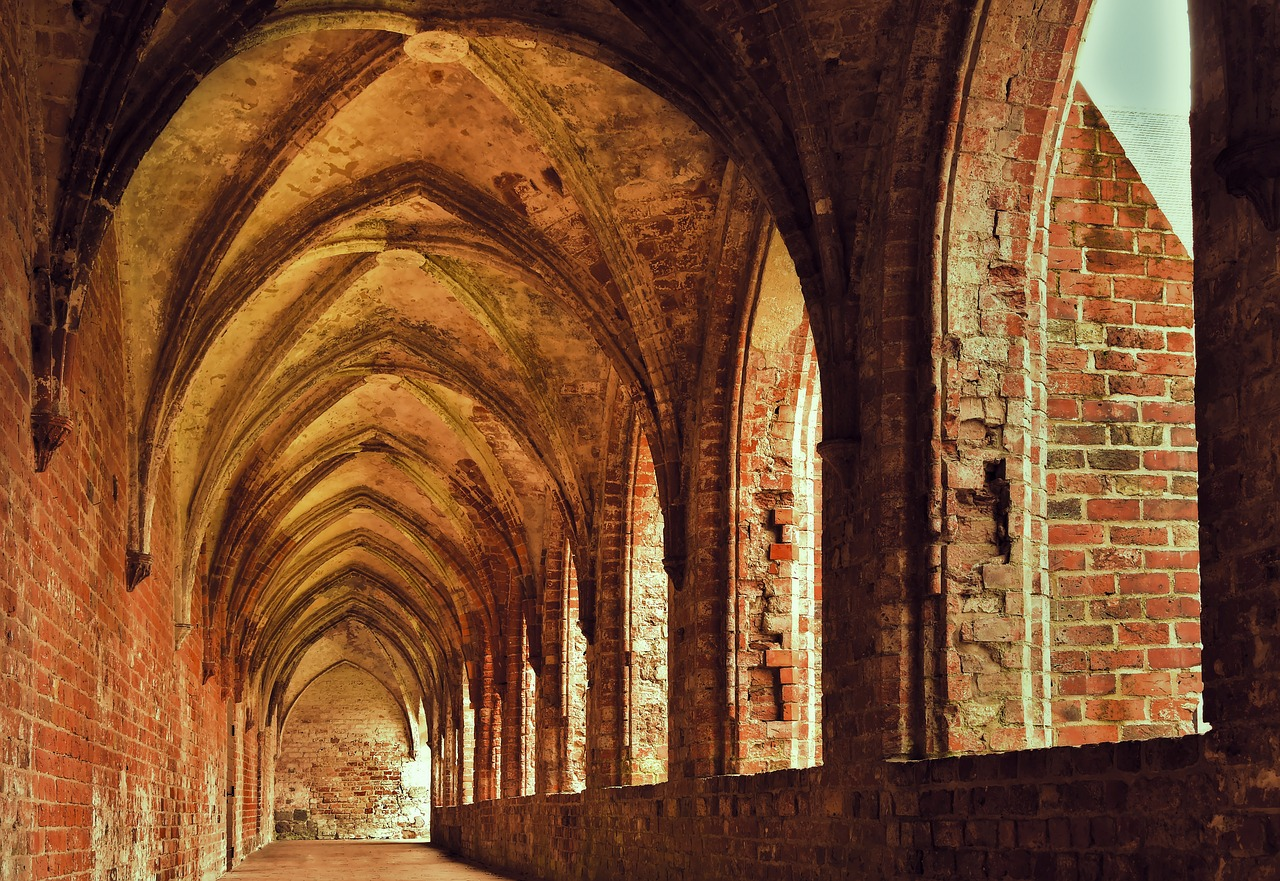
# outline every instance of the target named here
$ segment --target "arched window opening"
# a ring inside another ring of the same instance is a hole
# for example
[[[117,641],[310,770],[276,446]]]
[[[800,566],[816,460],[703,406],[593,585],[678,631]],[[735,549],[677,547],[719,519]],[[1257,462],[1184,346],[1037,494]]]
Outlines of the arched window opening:
[[[491,719],[490,735],[492,747],[491,753],[492,769],[492,791],[486,797],[496,799],[502,797],[504,740],[502,736],[504,715],[504,704],[502,695],[495,690],[492,699],[493,709]]]
[[[576,565],[567,539],[563,549],[564,566],[562,615],[560,620],[561,643],[564,648],[561,682],[561,705],[563,709],[563,779],[559,791],[576,792],[585,789],[586,770],[587,664],[586,653],[587,643],[579,622],[579,597]]]
[[[476,738],[476,713],[472,703],[469,678],[464,668],[461,686],[461,697],[462,717],[460,746],[461,804],[473,804],[476,800],[475,777],[475,762],[477,745]]]
[[[793,677],[801,680],[797,689],[783,688],[784,718],[788,704],[794,708],[791,767],[810,767],[822,763],[822,663],[821,466],[816,449],[821,437],[821,400],[818,364],[812,338],[806,325],[802,384],[796,405],[797,418],[793,440],[794,484],[795,511],[791,530],[780,537],[790,539],[796,550],[792,571],[793,625],[797,650],[804,653],[798,657]]]
[[[521,702],[522,718],[520,746],[521,750],[521,795],[532,795],[536,788],[536,738],[537,694],[538,680],[530,659],[530,644],[527,627],[522,627],[522,661]]]
[[[1050,695],[1054,744],[1066,745],[1184,735],[1201,728],[1201,694],[1197,458],[1194,412],[1194,341],[1187,106],[1136,83],[1124,63],[1154,42],[1151,27],[1178,35],[1177,22],[1141,18],[1146,3],[1099,1],[1081,53],[1080,78],[1064,128],[1052,189],[1046,337],[1048,438],[1045,477],[1047,490]],[[1187,60],[1184,8],[1180,53],[1165,49],[1166,60],[1182,67]],[[1139,42],[1123,29],[1147,28]],[[1160,85],[1179,78],[1167,72]]]
[[[631,467],[631,491],[627,516],[627,562],[623,582],[625,667],[626,733],[626,768],[631,784],[657,783],[667,780],[668,712],[668,637],[669,579],[663,563],[663,521],[653,459],[646,436],[636,425],[633,436]]]
[[[734,662],[737,732],[737,770],[742,773],[811,766],[821,763],[821,472],[816,451],[820,439],[821,403],[816,354],[797,274],[779,235],[775,233],[768,243],[744,334],[745,346],[741,362],[735,499],[736,539]]]

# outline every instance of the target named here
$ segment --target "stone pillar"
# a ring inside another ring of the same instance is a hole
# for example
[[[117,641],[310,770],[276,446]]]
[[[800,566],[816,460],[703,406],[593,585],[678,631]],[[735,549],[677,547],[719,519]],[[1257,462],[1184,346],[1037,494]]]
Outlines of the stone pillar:
[[[700,486],[689,509],[684,503],[668,505],[664,511],[666,540],[664,561],[670,580],[668,626],[670,683],[669,688],[669,778],[712,776],[725,773],[730,737],[728,724],[732,709],[727,690],[729,648],[727,616],[730,590],[726,550],[728,536],[726,463],[721,459],[700,464],[715,483]],[[717,532],[714,541],[708,531]]]
[[[508,798],[522,796],[524,738],[523,725],[524,700],[523,687],[523,634],[522,605],[514,594],[508,601],[508,617],[502,658],[503,670],[500,689],[502,697],[502,730],[498,733],[502,739],[501,760],[502,764],[501,783],[501,797]]]
[[[560,530],[549,531],[542,585],[542,599],[536,611],[542,616],[541,641],[530,647],[541,659],[536,700],[536,718],[535,791],[539,793],[561,792],[569,789],[566,770],[570,737],[566,699],[567,645],[567,626],[577,627],[576,621],[568,618],[570,564],[568,546]]]

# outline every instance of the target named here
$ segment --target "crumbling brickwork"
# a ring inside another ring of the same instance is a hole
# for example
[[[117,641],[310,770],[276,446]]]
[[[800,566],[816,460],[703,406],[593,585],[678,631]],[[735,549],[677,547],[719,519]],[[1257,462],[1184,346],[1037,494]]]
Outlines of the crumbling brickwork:
[[[815,353],[803,300],[780,238],[771,240],[750,321],[749,340],[742,357],[741,414],[737,430],[736,499],[735,643],[734,650],[738,753],[735,770],[745,773],[809,766],[820,761],[821,627],[821,479],[816,475],[821,405]]]

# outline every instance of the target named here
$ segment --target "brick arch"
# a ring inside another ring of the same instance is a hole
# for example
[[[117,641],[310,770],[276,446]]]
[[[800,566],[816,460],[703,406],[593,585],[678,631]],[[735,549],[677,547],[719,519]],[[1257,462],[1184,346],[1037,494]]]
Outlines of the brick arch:
[[[668,765],[669,711],[668,630],[671,580],[665,566],[665,526],[657,464],[648,438],[643,408],[618,400],[603,466],[608,476],[593,545],[594,560],[580,558],[578,548],[567,540],[560,566],[565,604],[571,604],[580,592],[579,612],[589,643],[586,674],[589,686],[584,695],[580,682],[565,682],[564,700],[580,695],[586,698],[584,775],[588,786],[614,786],[657,782],[666,777]],[[582,589],[582,566],[592,565],[589,592]],[[565,650],[575,649],[576,641],[569,638]],[[585,626],[590,605],[590,631]]]
[[[504,5],[501,10],[424,7],[412,19],[377,4],[268,15],[270,4],[246,0],[216,16],[199,3],[185,7],[151,39],[151,29],[164,3],[134,3],[133,15],[146,15],[148,23],[126,48],[118,79],[106,97],[97,95],[98,77],[90,77],[82,93],[86,104],[85,140],[99,148],[79,155],[65,204],[86,207],[92,217],[74,221],[76,244],[64,249],[81,266],[91,265],[98,249],[98,241],[143,155],[202,77],[237,51],[269,36],[323,28],[370,28],[378,32],[409,33],[422,26],[453,27],[475,34],[536,35],[607,65],[662,96],[694,120],[732,154],[760,190],[805,270],[805,284],[817,291],[819,274],[832,291],[840,287],[840,241],[827,208],[832,199],[826,194],[836,176],[824,161],[814,121],[820,102],[795,94],[799,136],[794,144],[763,87],[740,75],[743,63],[701,33],[698,44],[712,48],[705,63],[692,64],[688,46],[673,40],[662,20],[631,4],[620,3],[621,15],[547,14],[540,8]],[[164,413],[144,416],[137,456],[142,460],[135,483],[144,502],[137,507],[131,549],[135,556],[147,557],[156,462],[151,449],[163,449]],[[680,392],[654,382],[648,393],[661,413],[663,469],[678,477],[681,469],[671,464],[680,455],[674,403]],[[335,101],[311,101],[304,115],[318,119],[361,87],[365,75],[386,62],[387,41],[370,40],[363,74],[330,84]],[[806,47],[798,45],[789,64],[797,72],[810,67]],[[793,25],[799,12],[788,4],[786,10],[774,12],[779,29]],[[94,49],[109,56],[112,42],[104,33]],[[244,205],[243,194],[227,193],[229,205]],[[274,139],[289,149],[288,133],[277,132]],[[250,183],[261,189],[261,175],[249,173]],[[92,114],[119,121],[113,128]],[[660,361],[661,345],[647,361]],[[186,46],[200,46],[193,58]]]
[[[306,683],[292,702],[286,707],[282,708],[279,725],[279,744],[283,744],[285,734],[291,713],[311,687],[328,674],[343,667],[350,667],[361,672],[382,687],[395,704],[402,717],[406,745],[410,759],[414,757],[415,749],[413,730],[408,709],[396,695],[395,691],[379,677],[363,666],[347,659],[343,659],[332,664],[315,675]]]
[[[326,580],[316,593],[339,587],[342,579],[355,575],[378,587],[395,602],[370,603],[349,596],[322,614],[305,617],[295,614],[299,626],[291,632],[277,627],[268,645],[252,649],[243,678],[257,681],[260,685],[266,708],[265,717],[280,720],[275,714],[300,664],[312,648],[338,628],[349,622],[361,625],[388,647],[386,653],[405,674],[406,680],[399,691],[416,693],[431,707],[439,706],[450,689],[460,652],[446,645],[442,651],[438,636],[428,629],[425,635],[412,601],[370,573],[348,573],[339,578]],[[464,631],[462,640],[470,636]]]
[[[1038,6],[1018,0],[992,0],[981,5],[972,22],[951,115],[954,120],[942,173],[933,294],[935,406],[931,428],[938,453],[931,490],[936,562],[929,595],[919,606],[917,623],[923,635],[917,669],[899,671],[924,684],[906,703],[913,706],[903,746],[922,755],[1046,746],[1051,741],[1046,650],[1050,613],[1041,577],[1047,560],[1043,473],[1045,438],[1045,344],[1048,218],[1054,161],[1070,102],[1074,60],[1090,5],[1088,0],[1060,0]]]
[[[176,335],[166,342],[138,431],[138,455],[132,499],[131,546],[147,553],[155,486],[181,402],[193,383],[207,342],[223,329],[251,294],[280,272],[312,242],[355,217],[370,204],[379,204],[417,194],[444,202],[492,234],[511,259],[536,268],[541,278],[563,297],[566,309],[581,309],[598,320],[598,340],[623,372],[642,361],[627,343],[631,336],[606,317],[607,305],[595,303],[590,293],[594,286],[566,268],[572,264],[555,245],[512,211],[443,170],[419,163],[410,163],[377,172],[350,192],[324,198],[311,207],[306,237],[291,229],[277,232],[270,241],[236,262],[222,282],[207,291],[209,303],[201,296],[192,296],[173,320],[201,328],[199,333]]]
[[[670,577],[664,565],[664,517],[660,500],[654,459],[649,442],[638,421],[633,426],[629,448],[620,604],[622,611],[621,651],[625,660],[623,667],[624,682],[620,698],[626,726],[623,743],[617,747],[622,754],[624,783],[654,783],[666,780],[668,769],[669,718],[668,628],[670,605]]]

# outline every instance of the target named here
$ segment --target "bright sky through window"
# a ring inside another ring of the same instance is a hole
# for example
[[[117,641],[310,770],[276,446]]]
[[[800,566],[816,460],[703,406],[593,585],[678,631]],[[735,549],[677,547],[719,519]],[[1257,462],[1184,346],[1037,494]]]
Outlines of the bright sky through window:
[[[1078,79],[1097,105],[1185,246],[1192,247],[1190,168],[1190,39],[1186,0],[1096,0],[1077,62]]]

